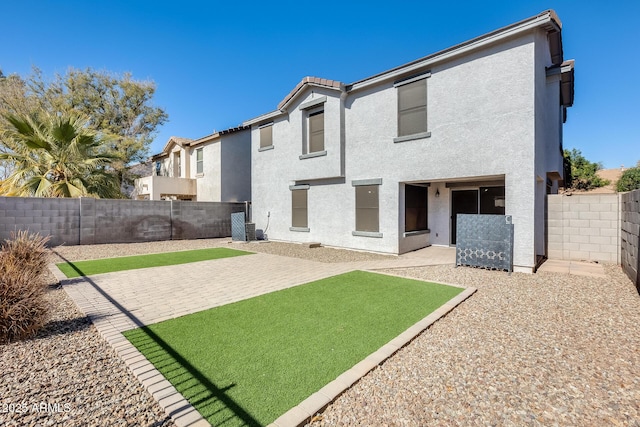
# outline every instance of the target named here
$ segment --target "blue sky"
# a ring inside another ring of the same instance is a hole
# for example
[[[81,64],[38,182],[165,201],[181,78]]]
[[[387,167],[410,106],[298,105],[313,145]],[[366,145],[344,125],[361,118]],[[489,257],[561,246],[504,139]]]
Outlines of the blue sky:
[[[3,41],[0,45],[0,68],[6,74],[29,74],[32,65],[38,66],[48,78],[66,71],[68,67],[101,69],[121,73],[130,71],[136,79],[153,80],[158,85],[154,103],[168,111],[170,121],[160,128],[151,148],[152,153],[159,152],[171,135],[195,138],[238,125],[243,121],[275,109],[278,103],[304,76],[311,75],[350,83],[432,53],[552,8],[562,20],[565,59],[576,59],[576,97],[565,125],[564,142],[566,148],[579,148],[589,160],[602,162],[605,168],[634,165],[640,158],[640,85],[637,79],[640,62],[640,1],[452,1],[446,2],[408,1],[236,2],[196,1],[38,1],[3,2],[1,8]]]

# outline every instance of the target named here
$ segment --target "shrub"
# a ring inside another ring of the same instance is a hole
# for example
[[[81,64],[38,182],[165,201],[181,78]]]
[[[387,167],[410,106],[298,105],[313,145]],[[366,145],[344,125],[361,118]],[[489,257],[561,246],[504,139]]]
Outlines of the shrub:
[[[564,159],[568,162],[569,168],[565,181],[568,188],[579,190],[588,190],[608,185],[609,181],[601,178],[595,173],[602,168],[602,164],[589,161],[582,154],[580,150],[574,149],[570,150],[564,149]]]
[[[630,168],[624,171],[617,183],[616,188],[618,192],[623,192],[632,191],[640,188],[640,167],[636,167]]]
[[[11,238],[5,241],[0,250],[0,344],[32,336],[44,325],[48,312],[48,308],[45,298],[45,288],[44,273],[48,260],[48,253],[45,245],[50,238],[22,231],[11,234]]]

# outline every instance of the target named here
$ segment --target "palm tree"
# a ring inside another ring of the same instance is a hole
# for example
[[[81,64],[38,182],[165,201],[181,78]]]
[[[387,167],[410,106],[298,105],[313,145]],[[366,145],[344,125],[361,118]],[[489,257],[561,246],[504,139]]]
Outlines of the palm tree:
[[[10,125],[0,136],[4,149],[0,154],[0,160],[4,160],[11,164],[11,172],[8,177],[0,182],[0,196],[71,197],[89,196],[108,198],[121,197],[117,177],[107,168],[114,157],[105,153],[106,146],[103,138],[87,126],[88,120],[67,112],[59,115],[42,114],[21,116],[12,114],[3,115]]]

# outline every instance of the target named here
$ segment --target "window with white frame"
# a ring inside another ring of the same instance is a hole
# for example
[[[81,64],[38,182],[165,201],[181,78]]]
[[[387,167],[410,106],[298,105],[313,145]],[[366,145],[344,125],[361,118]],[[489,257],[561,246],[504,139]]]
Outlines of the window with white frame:
[[[196,151],[196,173],[199,174],[203,174],[203,148],[197,148]]]

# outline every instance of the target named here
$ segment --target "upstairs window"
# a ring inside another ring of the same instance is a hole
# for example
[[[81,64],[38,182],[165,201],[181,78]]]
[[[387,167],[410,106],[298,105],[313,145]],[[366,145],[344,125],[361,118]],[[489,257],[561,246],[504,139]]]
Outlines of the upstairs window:
[[[396,83],[398,106],[398,138],[414,135],[421,135],[428,136],[427,117],[427,78],[431,73],[426,74]]]
[[[325,127],[325,104],[327,100],[327,96],[319,96],[311,99],[301,104],[299,108],[302,113],[302,154],[299,159],[313,158],[326,155],[325,146],[325,137],[324,133]]]
[[[172,153],[173,163],[171,167],[170,165],[170,169],[172,172],[172,177],[181,177],[181,159],[180,152],[176,151]]]
[[[273,123],[270,123],[259,128],[260,132],[260,143],[259,148],[265,148],[273,146]]]
[[[200,148],[196,149],[196,173],[199,174],[203,174],[203,148]]]
[[[308,124],[309,130],[309,139],[308,152],[311,153],[324,151],[324,110],[320,110],[309,114]]]

